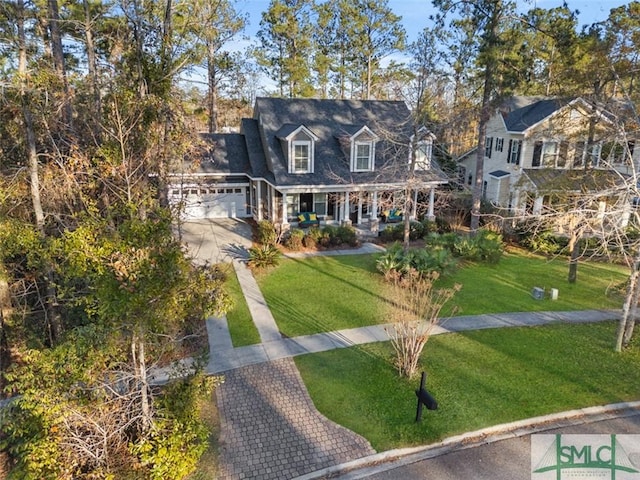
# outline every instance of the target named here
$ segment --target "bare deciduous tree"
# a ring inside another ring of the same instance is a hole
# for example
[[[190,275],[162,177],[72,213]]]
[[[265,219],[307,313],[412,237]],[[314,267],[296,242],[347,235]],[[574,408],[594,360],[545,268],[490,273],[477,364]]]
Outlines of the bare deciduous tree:
[[[431,335],[435,326],[440,322],[440,314],[443,307],[462,287],[459,283],[450,288],[435,289],[434,285],[439,277],[437,271],[423,277],[415,271],[411,271],[406,275],[393,281],[392,296],[396,301],[392,325],[387,330],[396,354],[396,366],[401,376],[412,377],[417,370],[418,362],[424,347]]]

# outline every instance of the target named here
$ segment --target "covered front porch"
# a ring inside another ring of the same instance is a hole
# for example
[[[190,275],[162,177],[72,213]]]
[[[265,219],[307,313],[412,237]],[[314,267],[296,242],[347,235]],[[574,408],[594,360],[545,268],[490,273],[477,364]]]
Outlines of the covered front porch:
[[[263,182],[252,189],[255,198],[252,198],[256,220],[270,220],[286,228],[298,226],[298,215],[307,212],[315,214],[321,225],[351,225],[365,231],[373,231],[377,234],[383,211],[404,207],[404,191],[397,191],[377,189],[363,190],[311,189],[297,190],[293,189],[283,190]],[[419,214],[434,219],[435,185],[427,188],[413,191],[412,196],[410,219],[417,219]]]

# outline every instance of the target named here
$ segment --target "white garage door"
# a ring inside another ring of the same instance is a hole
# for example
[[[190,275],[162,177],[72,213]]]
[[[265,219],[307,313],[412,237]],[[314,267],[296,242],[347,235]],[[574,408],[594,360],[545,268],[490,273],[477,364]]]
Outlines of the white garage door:
[[[185,219],[208,218],[224,218],[247,217],[246,210],[246,187],[208,188],[201,188],[186,188],[184,198],[185,206],[184,213]]]

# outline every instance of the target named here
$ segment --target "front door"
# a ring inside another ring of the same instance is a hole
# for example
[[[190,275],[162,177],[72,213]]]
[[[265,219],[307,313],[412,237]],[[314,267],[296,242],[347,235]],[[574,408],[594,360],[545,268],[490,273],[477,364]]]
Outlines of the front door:
[[[303,194],[300,194],[300,212],[313,212],[314,207],[313,200],[313,194],[311,193],[307,193]]]

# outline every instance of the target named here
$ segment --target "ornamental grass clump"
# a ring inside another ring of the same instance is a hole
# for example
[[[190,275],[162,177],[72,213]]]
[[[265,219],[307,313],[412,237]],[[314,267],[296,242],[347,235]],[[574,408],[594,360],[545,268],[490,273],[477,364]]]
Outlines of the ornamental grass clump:
[[[431,335],[435,326],[440,322],[440,313],[443,307],[462,288],[459,283],[450,288],[435,289],[434,285],[439,277],[439,272],[433,272],[423,275],[412,269],[402,277],[397,277],[391,288],[391,298],[395,299],[395,304],[392,315],[392,325],[386,329],[395,353],[395,362],[399,375],[410,378],[415,375],[420,357],[424,347]]]

